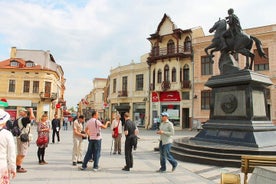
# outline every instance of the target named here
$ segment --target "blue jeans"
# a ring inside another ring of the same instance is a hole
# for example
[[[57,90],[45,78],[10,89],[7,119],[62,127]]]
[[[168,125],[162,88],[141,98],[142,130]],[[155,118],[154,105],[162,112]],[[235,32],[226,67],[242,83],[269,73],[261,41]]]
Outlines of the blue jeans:
[[[162,141],[160,141],[159,145],[160,159],[160,163],[161,167],[160,170],[165,171],[166,171],[166,158],[169,161],[172,166],[172,167],[176,167],[177,166],[177,162],[173,157],[170,152],[171,146],[172,144],[171,143],[163,145],[162,146]]]
[[[89,160],[93,159],[94,163],[93,165],[93,169],[98,169],[98,165],[101,151],[101,140],[89,140],[89,142],[86,154],[84,158],[84,160],[82,166],[83,168],[87,168],[87,164],[89,161]]]

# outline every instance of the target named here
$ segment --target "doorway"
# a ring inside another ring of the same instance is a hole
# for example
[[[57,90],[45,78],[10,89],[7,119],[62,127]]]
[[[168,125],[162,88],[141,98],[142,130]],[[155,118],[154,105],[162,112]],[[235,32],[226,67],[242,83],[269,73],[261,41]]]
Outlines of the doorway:
[[[189,128],[190,127],[189,116],[189,108],[182,108],[182,129]]]

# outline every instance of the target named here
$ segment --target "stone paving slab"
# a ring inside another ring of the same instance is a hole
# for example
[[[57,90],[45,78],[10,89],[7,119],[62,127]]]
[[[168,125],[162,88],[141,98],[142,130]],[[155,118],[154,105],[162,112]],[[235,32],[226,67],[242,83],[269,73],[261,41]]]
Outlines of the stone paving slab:
[[[100,168],[98,172],[92,171],[92,163],[88,163],[88,169],[84,171],[81,171],[77,168],[81,165],[76,166],[72,166],[72,131],[70,127],[68,131],[61,130],[61,143],[50,144],[46,150],[45,160],[50,164],[44,165],[39,165],[37,158],[37,147],[33,141],[30,146],[23,167],[29,171],[26,173],[17,173],[16,178],[12,180],[12,184],[28,184],[31,182],[37,184],[69,184],[73,183],[84,184],[88,183],[123,184],[151,184],[178,184],[182,183],[199,184],[209,184],[220,183],[220,174],[223,172],[239,172],[239,168],[223,168],[212,166],[190,163],[179,161],[179,165],[174,173],[170,171],[171,167],[167,161],[168,172],[164,173],[156,173],[155,171],[160,168],[159,161],[159,153],[152,150],[158,145],[158,137],[153,130],[140,130],[138,146],[137,150],[133,152],[134,154],[134,166],[130,172],[122,171],[122,167],[125,165],[124,154],[120,155],[116,155],[110,154],[112,140],[111,135],[111,131],[108,129],[102,131],[103,136],[102,145],[102,149],[100,161]],[[196,134],[196,131],[190,131],[176,131],[175,138],[186,136],[192,136]],[[87,141],[85,140],[83,149],[85,154],[87,146]],[[37,137],[35,130],[35,126],[33,129],[34,138]],[[123,144],[125,139],[123,137],[122,142],[122,148],[124,148]]]

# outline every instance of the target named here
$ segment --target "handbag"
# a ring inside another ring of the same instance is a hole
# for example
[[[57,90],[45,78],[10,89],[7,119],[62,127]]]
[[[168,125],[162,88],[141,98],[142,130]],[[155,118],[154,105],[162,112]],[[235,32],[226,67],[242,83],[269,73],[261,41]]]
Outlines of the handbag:
[[[113,138],[117,138],[119,134],[119,130],[118,129],[120,121],[119,123],[118,121],[118,125],[114,128],[113,127],[113,132],[112,136]]]
[[[29,137],[28,133],[22,133],[20,136],[21,143],[22,142],[28,142],[29,141]]]
[[[36,144],[39,146],[43,145],[47,143],[48,143],[48,137],[46,136],[39,136],[37,139]]]
[[[88,137],[86,136],[82,136],[82,139],[86,139]],[[81,131],[81,134],[85,134],[85,131]]]
[[[29,140],[29,139],[30,127],[28,133],[22,133],[20,136],[21,143],[22,142],[28,142]],[[24,127],[20,130],[22,131]]]

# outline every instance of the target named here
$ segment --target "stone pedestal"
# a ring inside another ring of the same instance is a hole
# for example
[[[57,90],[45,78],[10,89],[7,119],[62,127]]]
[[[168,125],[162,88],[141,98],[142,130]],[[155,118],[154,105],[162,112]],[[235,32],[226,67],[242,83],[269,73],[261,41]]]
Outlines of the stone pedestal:
[[[276,128],[268,118],[268,110],[265,95],[265,89],[272,84],[271,80],[266,76],[249,70],[240,70],[235,72],[211,77],[205,85],[212,88],[212,95],[210,107],[210,119],[205,124],[202,129],[193,139],[197,140],[208,141],[237,145],[240,145],[254,147],[263,147],[276,145]]]

